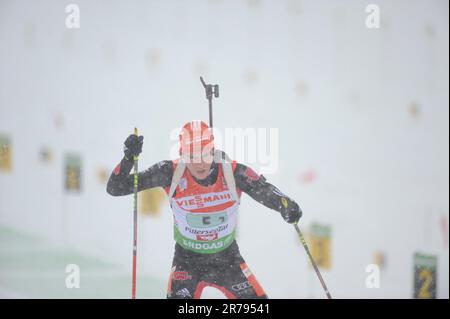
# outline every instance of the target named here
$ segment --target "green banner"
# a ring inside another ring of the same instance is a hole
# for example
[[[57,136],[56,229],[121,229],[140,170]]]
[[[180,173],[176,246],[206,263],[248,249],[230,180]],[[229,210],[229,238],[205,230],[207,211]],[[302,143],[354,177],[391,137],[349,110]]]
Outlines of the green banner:
[[[318,267],[329,271],[332,267],[331,241],[331,227],[326,225],[322,225],[317,223],[313,223],[310,227],[310,245],[311,253]]]
[[[310,228],[311,234],[312,235],[318,237],[322,237],[327,238],[331,237],[331,228],[330,226],[322,225],[317,223],[313,223]]]
[[[81,158],[78,154],[69,153],[65,155],[65,190],[69,192],[81,192],[81,173],[82,163]]]
[[[414,258],[414,298],[421,299],[435,299],[436,297],[437,256],[418,253],[415,253]]]
[[[4,171],[9,172],[12,170],[12,148],[11,141],[9,137],[5,135],[0,135],[0,171]]]

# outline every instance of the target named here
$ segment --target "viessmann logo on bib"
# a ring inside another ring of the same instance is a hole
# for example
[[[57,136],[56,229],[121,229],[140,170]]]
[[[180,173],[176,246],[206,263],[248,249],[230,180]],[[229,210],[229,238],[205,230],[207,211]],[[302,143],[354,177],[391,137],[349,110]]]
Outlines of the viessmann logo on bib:
[[[186,210],[188,210],[206,207],[214,206],[218,205],[223,204],[232,200],[231,192],[227,191],[223,191],[225,192],[211,193],[184,197],[176,200],[178,206]]]

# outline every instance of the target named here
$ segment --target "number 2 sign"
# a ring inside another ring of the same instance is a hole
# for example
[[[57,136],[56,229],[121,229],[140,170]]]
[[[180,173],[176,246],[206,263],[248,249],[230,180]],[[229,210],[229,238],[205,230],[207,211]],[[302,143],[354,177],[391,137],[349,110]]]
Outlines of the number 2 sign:
[[[436,284],[437,262],[437,257],[435,256],[416,253],[414,256],[414,298],[421,299],[436,299]]]

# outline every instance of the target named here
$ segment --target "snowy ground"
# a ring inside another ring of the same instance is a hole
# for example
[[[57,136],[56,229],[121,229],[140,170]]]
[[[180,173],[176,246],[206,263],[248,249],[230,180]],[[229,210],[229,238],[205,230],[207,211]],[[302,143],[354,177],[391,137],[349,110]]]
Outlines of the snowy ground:
[[[127,271],[116,265],[106,263],[99,260],[94,257],[85,255],[71,249],[64,249],[48,242],[4,227],[0,227],[0,298],[129,298],[131,289],[131,276]],[[138,276],[137,294],[139,298],[161,298],[165,296],[166,283],[148,276]],[[66,288],[66,274],[65,270],[67,264],[77,264],[80,268],[80,288]]]

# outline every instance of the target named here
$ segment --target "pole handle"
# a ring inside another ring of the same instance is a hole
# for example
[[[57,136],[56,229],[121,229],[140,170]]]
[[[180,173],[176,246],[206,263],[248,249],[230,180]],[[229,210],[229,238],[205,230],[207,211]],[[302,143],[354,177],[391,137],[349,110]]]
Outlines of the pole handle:
[[[136,126],[134,129],[134,135],[137,136],[138,136],[138,130]],[[133,157],[134,161],[137,161],[139,156],[138,155]]]

